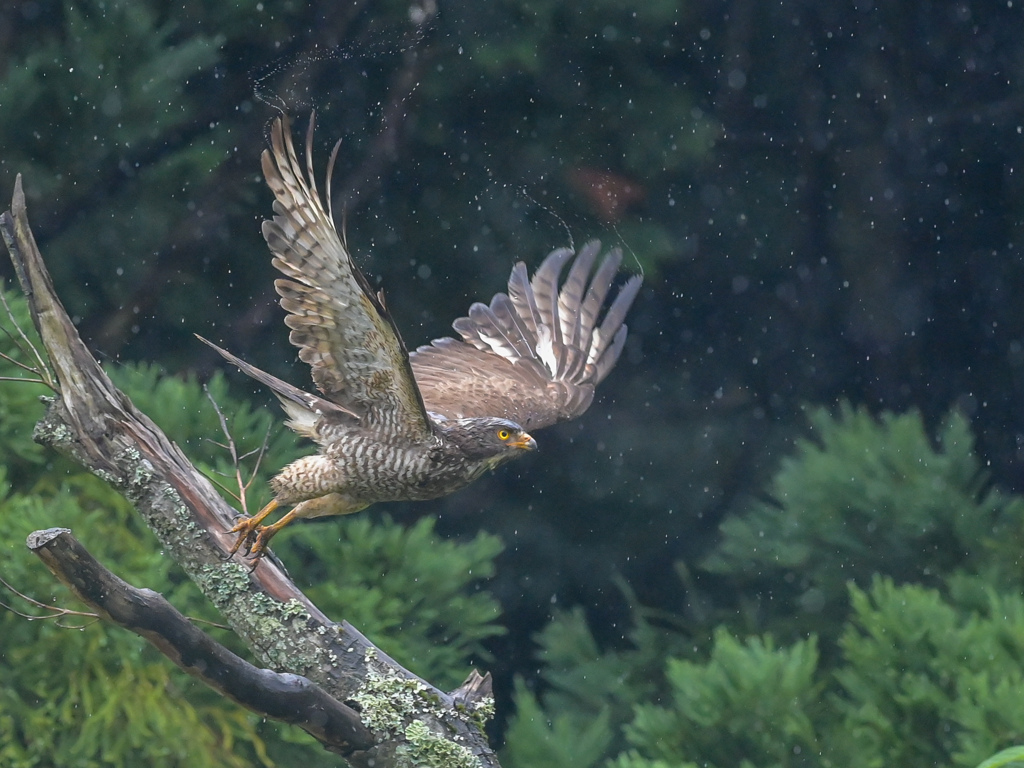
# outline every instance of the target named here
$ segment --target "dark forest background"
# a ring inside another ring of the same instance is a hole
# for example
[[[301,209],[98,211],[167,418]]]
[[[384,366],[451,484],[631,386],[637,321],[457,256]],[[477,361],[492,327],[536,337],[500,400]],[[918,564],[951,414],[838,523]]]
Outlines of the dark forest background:
[[[30,215],[59,292],[90,346],[112,364],[152,364],[190,387],[225,367],[193,334],[212,337],[239,355],[301,386],[309,380],[288,343],[271,282],[275,275],[258,228],[272,201],[259,173],[259,155],[278,107],[296,118],[296,131],[316,111],[319,173],[340,137],[333,210],[344,211],[349,246],[372,283],[382,285],[408,345],[448,334],[450,321],[503,287],[513,262],[535,266],[550,249],[596,237],[627,252],[627,268],[644,271],[644,288],[629,318],[630,337],[621,361],[581,420],[539,434],[541,451],[446,500],[386,506],[363,515],[417,535],[424,548],[485,541],[485,589],[501,608],[494,625],[465,647],[496,676],[499,716],[493,728],[512,765],[828,765],[827,755],[863,755],[873,743],[892,765],[963,764],[1024,739],[1024,722],[1000,728],[969,747],[945,744],[939,734],[967,729],[968,715],[933,714],[913,736],[900,725],[920,715],[889,714],[891,742],[919,752],[885,751],[877,734],[845,747],[815,715],[784,727],[775,715],[758,721],[785,735],[783,747],[743,744],[719,757],[698,735],[744,718],[702,725],[677,745],[642,718],[690,689],[730,646],[758,657],[741,677],[760,690],[785,688],[760,677],[772,660],[807,672],[806,687],[780,697],[778,712],[836,697],[850,704],[861,692],[841,666],[871,667],[842,637],[860,627],[870,636],[869,609],[934,589],[956,617],[982,610],[986,590],[1020,593],[1019,558],[1011,546],[1024,532],[1016,493],[1024,490],[1024,16],[1020,3],[650,0],[632,7],[610,0],[427,2],[0,2],[0,193],[7,199],[16,173],[23,173]],[[39,493],[30,464],[46,465],[30,448],[12,450],[6,487]],[[334,556],[295,540],[288,567],[324,579],[321,561]],[[233,373],[222,394],[275,412],[268,395]],[[344,537],[352,519],[307,524],[320,538]],[[655,676],[617,701],[611,681]],[[149,368],[131,368],[151,395],[164,379]],[[193,402],[179,392],[181,413],[156,400],[171,423]]]

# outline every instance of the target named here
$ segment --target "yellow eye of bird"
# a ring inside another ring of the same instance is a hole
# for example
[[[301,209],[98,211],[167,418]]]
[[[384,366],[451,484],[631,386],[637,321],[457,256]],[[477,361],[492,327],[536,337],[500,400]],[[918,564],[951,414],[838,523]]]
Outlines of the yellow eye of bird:
[[[510,436],[510,432],[506,429],[498,430],[497,434],[500,440],[504,441],[508,440]]]

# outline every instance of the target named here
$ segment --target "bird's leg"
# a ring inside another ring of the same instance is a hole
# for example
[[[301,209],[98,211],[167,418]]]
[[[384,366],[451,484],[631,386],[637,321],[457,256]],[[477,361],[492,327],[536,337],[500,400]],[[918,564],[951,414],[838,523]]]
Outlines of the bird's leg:
[[[228,554],[228,558],[234,555],[241,547],[243,543],[250,542],[256,535],[260,523],[279,506],[276,499],[273,499],[255,515],[241,520],[228,532],[240,534]],[[246,553],[252,551],[250,546]]]
[[[296,508],[295,507],[275,523],[265,526],[260,526],[256,531],[256,538],[250,549],[250,553],[255,561],[263,556],[268,546],[270,539],[280,530],[296,518]]]

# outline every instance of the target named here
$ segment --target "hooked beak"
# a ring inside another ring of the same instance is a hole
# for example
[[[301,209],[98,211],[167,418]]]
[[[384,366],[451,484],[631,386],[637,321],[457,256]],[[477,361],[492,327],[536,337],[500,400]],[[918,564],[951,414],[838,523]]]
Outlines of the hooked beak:
[[[530,451],[537,449],[537,443],[535,439],[527,433],[523,433],[520,438],[508,444],[514,447]]]

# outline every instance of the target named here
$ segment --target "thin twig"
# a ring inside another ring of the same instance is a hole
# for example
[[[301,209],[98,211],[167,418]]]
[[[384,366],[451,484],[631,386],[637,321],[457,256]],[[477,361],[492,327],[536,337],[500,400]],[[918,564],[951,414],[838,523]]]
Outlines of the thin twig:
[[[270,429],[267,430],[261,447],[239,456],[236,443],[229,429],[226,416],[212,395],[208,387],[204,384],[203,388],[217,415],[221,429],[227,440],[227,445],[214,441],[209,441],[228,452],[231,458],[238,490],[237,494],[213,478],[211,480],[238,502],[243,514],[248,514],[247,503],[247,494],[255,480],[269,443]],[[256,454],[256,461],[248,480],[243,480],[241,467],[242,461]]]
[[[80,616],[99,620],[99,615],[95,613],[79,611],[47,605],[21,592],[0,577],[0,583],[7,589],[15,595],[28,603],[50,613],[46,615],[38,615],[25,613],[16,609],[12,606],[0,601],[0,606],[14,614],[29,621],[59,619],[66,616]],[[90,622],[84,625],[61,625],[67,628],[80,629],[94,622]]]
[[[233,496],[239,503],[243,514],[248,514],[246,495],[247,488],[242,481],[236,444],[227,424],[226,417],[211,393],[208,386],[204,383],[203,388],[217,415],[221,429],[227,440],[227,446],[214,443],[228,450],[235,473],[235,478],[238,488],[238,495],[225,488],[223,489]]]
[[[0,607],[5,609],[14,614],[29,621],[57,619],[67,616],[79,616],[91,618],[98,621],[101,617],[95,613],[76,610],[48,605],[25,594],[16,589],[0,576],[0,584],[18,597],[34,606],[46,611],[51,612],[50,615],[37,615],[25,613],[16,609],[12,606],[0,601]],[[189,621],[196,624],[201,624],[225,630],[232,629],[227,625],[209,620],[188,616]],[[79,629],[89,626],[96,622],[89,622],[82,625],[60,625],[65,628]]]
[[[0,353],[0,357],[15,366],[29,372],[38,374],[38,371],[34,368],[25,364],[18,360],[4,353]],[[3,331],[17,348],[24,353],[24,350],[19,346],[17,341],[9,331],[0,325],[0,330],[4,330]]]
[[[5,355],[2,356],[9,361],[29,372],[36,373],[40,378],[41,382],[55,392],[58,391],[45,360],[32,342],[19,325],[8,302],[4,291],[0,287],[0,300],[11,323],[35,359],[37,368],[29,367]],[[14,337],[6,327],[0,326],[18,350],[25,354],[25,349]]]
[[[245,486],[247,490],[256,479],[260,467],[267,450],[272,427],[269,427],[265,433],[263,442],[258,450],[251,451],[243,455],[242,459],[246,459],[255,453],[256,457],[251,475]]]

